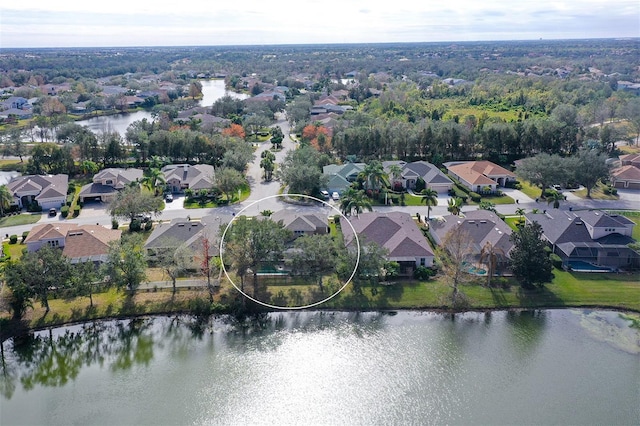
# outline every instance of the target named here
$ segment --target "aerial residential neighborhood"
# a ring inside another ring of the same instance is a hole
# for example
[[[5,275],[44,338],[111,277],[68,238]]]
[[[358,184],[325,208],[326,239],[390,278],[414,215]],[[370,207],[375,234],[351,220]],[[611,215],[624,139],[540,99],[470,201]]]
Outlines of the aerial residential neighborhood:
[[[353,291],[380,284],[397,286],[454,282],[451,304],[457,307],[456,296],[467,282],[483,283],[487,287],[520,285],[531,291],[553,281],[553,271],[633,275],[639,267],[635,212],[639,201],[637,132],[630,111],[638,100],[624,83],[615,89],[625,104],[605,120],[588,120],[581,106],[562,104],[549,114],[525,106],[526,90],[520,89],[508,115],[482,106],[488,81],[503,79],[507,86],[538,78],[557,91],[568,90],[562,82],[573,78],[585,85],[599,85],[618,77],[615,73],[558,66],[552,73],[522,59],[529,71],[523,75],[496,66],[486,80],[474,81],[429,71],[428,61],[421,60],[417,74],[366,70],[365,64],[325,79],[316,72],[293,70],[277,79],[260,61],[247,60],[234,65],[173,63],[174,70],[156,75],[142,72],[98,76],[81,85],[72,81],[46,84],[36,71],[27,82],[4,75],[2,108],[10,113],[3,122],[5,166],[2,207],[5,264],[19,267],[22,253],[38,257],[41,247],[53,247],[68,264],[93,263],[98,292],[110,285],[134,291],[145,288],[205,288],[210,300],[225,303],[238,297],[229,284],[235,280],[253,282],[251,293],[290,307],[304,299],[304,294],[280,292],[277,286],[297,282],[313,301],[347,277],[357,251],[365,258],[352,277]],[[470,87],[477,91],[467,101],[474,113],[441,104],[439,100],[467,96]],[[138,253],[138,272],[122,270],[120,263],[132,253]],[[288,63],[291,68],[309,53],[308,48],[295,48]],[[468,54],[484,56],[488,47],[468,46]],[[392,50],[386,54],[405,66],[404,58]],[[535,260],[542,273],[526,273]],[[516,89],[505,88],[505,98]]]
[[[640,4],[637,0],[440,2],[311,1],[171,2],[140,0],[121,5],[90,2],[4,2],[0,8],[0,425],[98,424],[347,425],[638,424],[640,325]]]

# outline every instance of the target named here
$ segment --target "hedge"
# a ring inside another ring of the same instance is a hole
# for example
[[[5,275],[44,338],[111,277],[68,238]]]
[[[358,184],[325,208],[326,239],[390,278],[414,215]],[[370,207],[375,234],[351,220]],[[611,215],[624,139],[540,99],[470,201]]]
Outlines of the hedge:
[[[60,212],[62,217],[65,218],[68,216],[69,210],[69,206],[64,205],[66,206],[61,207]]]
[[[81,206],[77,205],[75,207],[74,205],[73,212],[73,217],[77,217],[79,215],[80,211],[80,207]]]
[[[562,269],[562,260],[557,254],[553,253],[550,254],[550,259],[552,263],[553,266],[558,269]]]
[[[18,239],[18,236],[14,234],[12,235],[11,235],[9,239],[10,244],[16,244]]]
[[[481,195],[473,191],[469,193],[469,195],[472,201],[478,203],[481,201]]]

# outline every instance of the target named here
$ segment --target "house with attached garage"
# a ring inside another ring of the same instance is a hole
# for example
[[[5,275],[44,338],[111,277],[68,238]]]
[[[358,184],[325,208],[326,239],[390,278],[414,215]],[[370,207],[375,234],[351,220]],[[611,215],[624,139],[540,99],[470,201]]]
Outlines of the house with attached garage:
[[[358,176],[364,169],[366,165],[365,163],[347,163],[342,165],[332,164],[323,167],[323,173],[327,178],[327,191],[330,193],[336,192],[341,195],[352,183],[356,181]]]
[[[445,194],[453,188],[453,181],[434,165],[425,161],[419,161],[408,163],[404,161],[386,161],[382,163],[385,171],[388,174],[394,190],[403,189],[415,189],[419,180],[424,181],[425,187],[437,191],[438,193]],[[393,177],[391,173],[392,166],[398,166],[401,170],[401,175],[398,177]]]
[[[516,177],[514,173],[494,163],[486,161],[455,161],[442,164],[447,168],[449,174],[460,181],[459,182],[470,190],[477,193],[492,192],[496,192],[499,187],[506,187],[508,182],[516,181]]]
[[[195,191],[202,189],[208,189],[212,188],[215,178],[215,173],[213,165],[203,164],[192,165],[186,164],[172,164],[163,167],[161,170],[165,177],[165,181],[173,193],[180,193],[187,189],[191,189]]]
[[[348,221],[345,217],[341,218],[340,222],[345,244],[349,248],[355,248],[357,244],[353,231],[355,230],[361,247],[368,242],[375,243],[388,251],[388,260],[397,262],[400,266],[400,274],[404,276],[412,276],[416,268],[421,266],[428,267],[433,266],[434,254],[426,239],[409,213],[400,212],[390,212],[386,213],[374,212],[367,212],[355,217],[350,217]]]
[[[15,177],[6,185],[13,196],[12,204],[17,205],[21,208],[25,208],[36,202],[44,210],[52,208],[60,208],[66,201],[68,186],[68,175],[64,174],[59,174],[55,175],[30,175]]]
[[[140,182],[143,177],[143,171],[140,169],[130,168],[126,169],[118,168],[107,168],[97,173],[93,178],[93,182],[83,186],[79,194],[79,198],[81,202],[93,200],[104,202],[110,202],[114,198],[118,191],[124,188],[133,182]]]
[[[537,222],[542,228],[543,237],[551,246],[553,253],[557,254],[562,260],[564,267],[576,270],[601,271],[638,268],[640,264],[640,254],[628,246],[635,242],[632,236],[634,222],[624,216],[598,211],[565,211],[554,209],[545,213],[530,213],[525,215],[526,221],[530,223]]]

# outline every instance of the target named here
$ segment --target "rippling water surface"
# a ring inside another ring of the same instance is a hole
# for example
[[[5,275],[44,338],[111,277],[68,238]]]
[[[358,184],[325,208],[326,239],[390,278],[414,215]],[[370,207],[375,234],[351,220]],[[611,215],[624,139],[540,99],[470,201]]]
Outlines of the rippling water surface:
[[[396,314],[304,312],[271,314],[253,322],[240,323],[226,318],[202,324],[188,317],[101,322],[41,332],[32,341],[15,348],[5,341],[0,406],[0,424],[440,424],[639,424],[640,368],[637,331],[616,312],[560,310],[556,311],[473,313],[454,316],[419,312],[400,312]]]

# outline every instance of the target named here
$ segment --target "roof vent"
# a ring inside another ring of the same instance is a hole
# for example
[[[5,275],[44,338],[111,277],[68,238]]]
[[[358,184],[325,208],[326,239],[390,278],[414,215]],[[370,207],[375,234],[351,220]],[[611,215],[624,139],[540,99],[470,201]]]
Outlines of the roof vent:
[[[487,221],[485,220],[481,220],[480,223],[487,223]]]
[[[180,223],[179,222],[178,227],[183,227],[186,225],[184,223]]]
[[[576,225],[583,225],[583,222],[579,221],[575,222]]]
[[[470,221],[467,222],[471,224],[475,223],[475,221],[474,220],[470,220]]]

